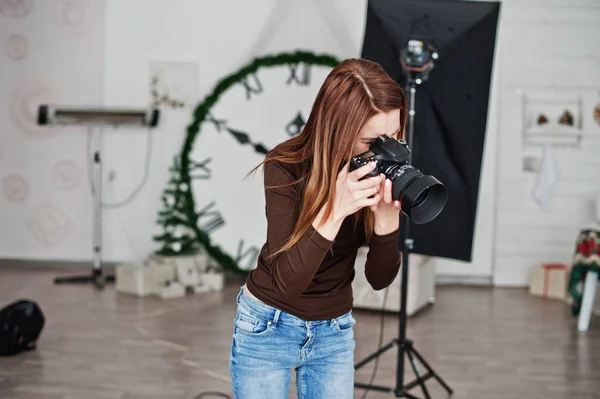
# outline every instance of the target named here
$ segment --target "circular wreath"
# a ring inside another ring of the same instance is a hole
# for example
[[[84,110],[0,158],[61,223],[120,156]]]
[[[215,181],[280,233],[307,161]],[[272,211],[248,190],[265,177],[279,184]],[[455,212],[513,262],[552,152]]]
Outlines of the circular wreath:
[[[249,272],[240,268],[238,262],[217,245],[213,245],[207,232],[198,226],[198,220],[202,215],[195,210],[195,203],[191,188],[190,169],[190,153],[203,124],[209,116],[212,108],[229,88],[241,82],[250,75],[254,74],[260,69],[280,66],[302,64],[335,67],[340,61],[334,56],[326,54],[316,54],[312,52],[299,50],[294,52],[285,52],[257,58],[237,71],[225,77],[218,82],[212,92],[194,109],[192,122],[188,125],[186,137],[181,151],[170,170],[171,177],[167,186],[162,195],[163,210],[159,212],[158,224],[164,229],[162,234],[154,237],[155,241],[162,243],[161,247],[156,253],[162,256],[172,256],[193,255],[204,250],[211,256],[222,269],[231,271],[237,274],[244,275]]]

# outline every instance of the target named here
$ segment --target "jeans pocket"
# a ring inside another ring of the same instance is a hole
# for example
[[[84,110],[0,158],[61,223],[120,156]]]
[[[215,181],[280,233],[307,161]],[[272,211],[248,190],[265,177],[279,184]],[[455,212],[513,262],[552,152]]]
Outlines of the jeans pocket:
[[[350,311],[348,313],[337,318],[333,320],[333,328],[338,332],[345,332],[352,331],[356,321],[353,317]]]
[[[238,311],[236,317],[234,320],[235,333],[239,333],[244,335],[253,336],[258,336],[263,335],[269,332],[271,328],[271,321],[266,321],[245,312]]]

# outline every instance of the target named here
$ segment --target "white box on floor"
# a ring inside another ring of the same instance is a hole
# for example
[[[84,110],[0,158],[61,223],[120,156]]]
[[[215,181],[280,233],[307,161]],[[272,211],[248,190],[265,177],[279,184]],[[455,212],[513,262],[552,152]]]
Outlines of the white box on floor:
[[[211,271],[200,275],[199,283],[194,288],[195,293],[201,293],[217,291],[222,291],[225,283],[225,273],[221,271]]]
[[[194,268],[200,273],[206,273],[209,262],[209,257],[208,253],[201,249],[197,254],[186,255],[172,256],[164,256],[154,255],[152,259],[159,263],[171,264],[174,269],[178,269],[178,268],[182,270]]]
[[[116,267],[116,291],[122,293],[134,294],[141,297],[149,295],[158,295],[167,282],[172,281],[174,277],[174,269],[172,265],[153,262],[147,263],[135,263],[121,264]]]
[[[426,306],[435,298],[435,277],[436,271],[434,259],[427,256],[415,254],[409,254],[408,284],[406,309],[408,317]],[[356,274],[353,282],[354,300],[354,308],[363,309],[381,310],[383,306],[383,302],[385,290],[375,291],[367,281],[364,272],[364,267],[369,247],[361,247],[358,252],[355,264],[355,268]],[[398,312],[400,309],[400,301],[402,274],[402,270],[400,270],[397,277],[387,290],[389,290],[384,309],[388,311]]]

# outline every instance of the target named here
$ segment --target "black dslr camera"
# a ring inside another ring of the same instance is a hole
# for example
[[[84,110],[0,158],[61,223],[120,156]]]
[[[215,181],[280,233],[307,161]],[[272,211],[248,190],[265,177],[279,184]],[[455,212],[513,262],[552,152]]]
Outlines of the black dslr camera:
[[[426,176],[408,163],[410,149],[405,141],[393,139],[386,135],[382,135],[371,144],[369,150],[352,158],[349,169],[351,172],[374,160],[377,165],[373,171],[368,174],[363,178],[374,177],[382,173],[392,182],[392,198],[401,202],[402,210],[414,223],[419,224],[427,223],[436,218],[445,206],[448,195],[447,188],[434,177],[430,175]]]

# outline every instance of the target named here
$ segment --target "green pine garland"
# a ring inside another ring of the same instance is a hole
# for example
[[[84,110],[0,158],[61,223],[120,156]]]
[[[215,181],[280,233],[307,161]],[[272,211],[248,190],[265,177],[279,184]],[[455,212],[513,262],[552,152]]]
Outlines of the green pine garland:
[[[244,67],[220,80],[212,92],[194,109],[192,122],[188,125],[186,138],[180,154],[180,162],[176,162],[171,169],[171,178],[167,187],[163,192],[162,198],[164,210],[159,212],[158,222],[166,232],[154,237],[155,241],[162,242],[162,248],[156,253],[163,256],[177,256],[194,254],[203,248],[224,269],[244,276],[248,272],[240,268],[236,260],[226,253],[217,245],[213,245],[208,234],[197,226],[200,215],[196,211],[191,185],[189,165],[190,155],[195,141],[212,108],[229,88],[243,81],[246,77],[255,73],[262,68],[268,68],[286,65],[294,65],[302,63],[309,65],[327,66],[332,68],[341,62],[335,56],[324,54],[316,54],[312,52],[299,50],[294,52],[286,52],[257,58]],[[174,231],[178,231],[179,235],[175,235]],[[176,251],[173,246],[177,247]]]

